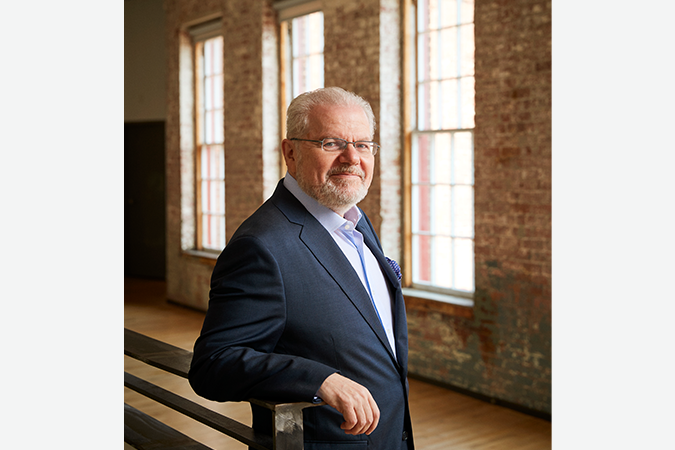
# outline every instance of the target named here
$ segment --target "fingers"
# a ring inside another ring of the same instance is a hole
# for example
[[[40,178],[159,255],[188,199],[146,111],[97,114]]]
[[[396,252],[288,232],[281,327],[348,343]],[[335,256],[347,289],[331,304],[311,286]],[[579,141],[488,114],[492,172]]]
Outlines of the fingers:
[[[363,386],[351,380],[336,373],[334,373],[326,379],[318,391],[318,395],[328,404],[340,412],[345,420],[341,427],[347,434],[357,435],[365,433],[369,435],[373,432],[379,423],[380,413],[378,406],[369,391]]]
[[[379,423],[380,413],[379,409],[371,395],[365,404],[356,404],[353,408],[342,413],[345,421],[341,426],[345,433],[354,435],[365,434],[370,435],[375,429]]]

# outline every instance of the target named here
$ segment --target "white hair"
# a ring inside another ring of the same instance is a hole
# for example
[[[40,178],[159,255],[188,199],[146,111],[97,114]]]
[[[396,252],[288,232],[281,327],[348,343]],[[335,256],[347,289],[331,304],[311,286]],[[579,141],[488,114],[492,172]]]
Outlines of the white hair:
[[[371,139],[374,135],[375,129],[375,120],[373,111],[369,103],[361,97],[351,92],[345,90],[339,87],[329,87],[318,89],[300,94],[292,101],[287,110],[286,129],[286,138],[297,138],[305,135],[309,125],[309,116],[313,108],[320,105],[347,106],[345,107],[357,106],[361,107],[365,113],[369,122]]]

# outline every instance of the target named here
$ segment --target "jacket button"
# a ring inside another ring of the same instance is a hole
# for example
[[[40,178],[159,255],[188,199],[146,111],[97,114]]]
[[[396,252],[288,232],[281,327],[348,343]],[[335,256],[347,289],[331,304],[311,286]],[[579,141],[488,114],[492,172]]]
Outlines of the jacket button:
[[[408,437],[407,433],[404,429],[402,436],[402,441],[406,441]]]

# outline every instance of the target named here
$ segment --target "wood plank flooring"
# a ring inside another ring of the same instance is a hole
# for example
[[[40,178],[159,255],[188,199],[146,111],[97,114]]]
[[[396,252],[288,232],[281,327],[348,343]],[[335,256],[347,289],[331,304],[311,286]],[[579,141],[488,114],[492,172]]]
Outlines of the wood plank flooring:
[[[416,380],[410,379],[410,405],[416,448],[422,450],[542,450],[551,448],[551,422],[537,418]],[[165,302],[165,283],[161,281],[126,278],[125,283],[125,327],[186,349],[191,350],[195,340],[199,334],[204,317],[204,313]],[[170,409],[124,387],[124,401],[133,406],[212,448],[220,450],[243,450],[246,446]],[[248,425],[252,424],[249,403],[216,403],[201,398],[194,394],[187,381],[124,356],[125,370]]]

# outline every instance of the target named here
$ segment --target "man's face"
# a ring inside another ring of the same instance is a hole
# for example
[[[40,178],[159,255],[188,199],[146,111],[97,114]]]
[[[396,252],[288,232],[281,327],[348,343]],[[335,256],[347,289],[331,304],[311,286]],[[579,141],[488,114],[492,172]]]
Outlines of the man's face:
[[[289,172],[298,182],[299,186],[309,195],[316,199],[322,204],[341,215],[365,197],[372,181],[374,162],[374,155],[357,151],[351,143],[342,152],[332,153],[322,150],[320,143],[284,140],[283,145],[285,157]],[[359,106],[351,107],[319,106],[313,109],[310,116],[307,136],[298,137],[305,139],[320,140],[331,137],[344,139],[351,142],[363,140],[367,141],[372,139],[369,122],[363,110]]]

